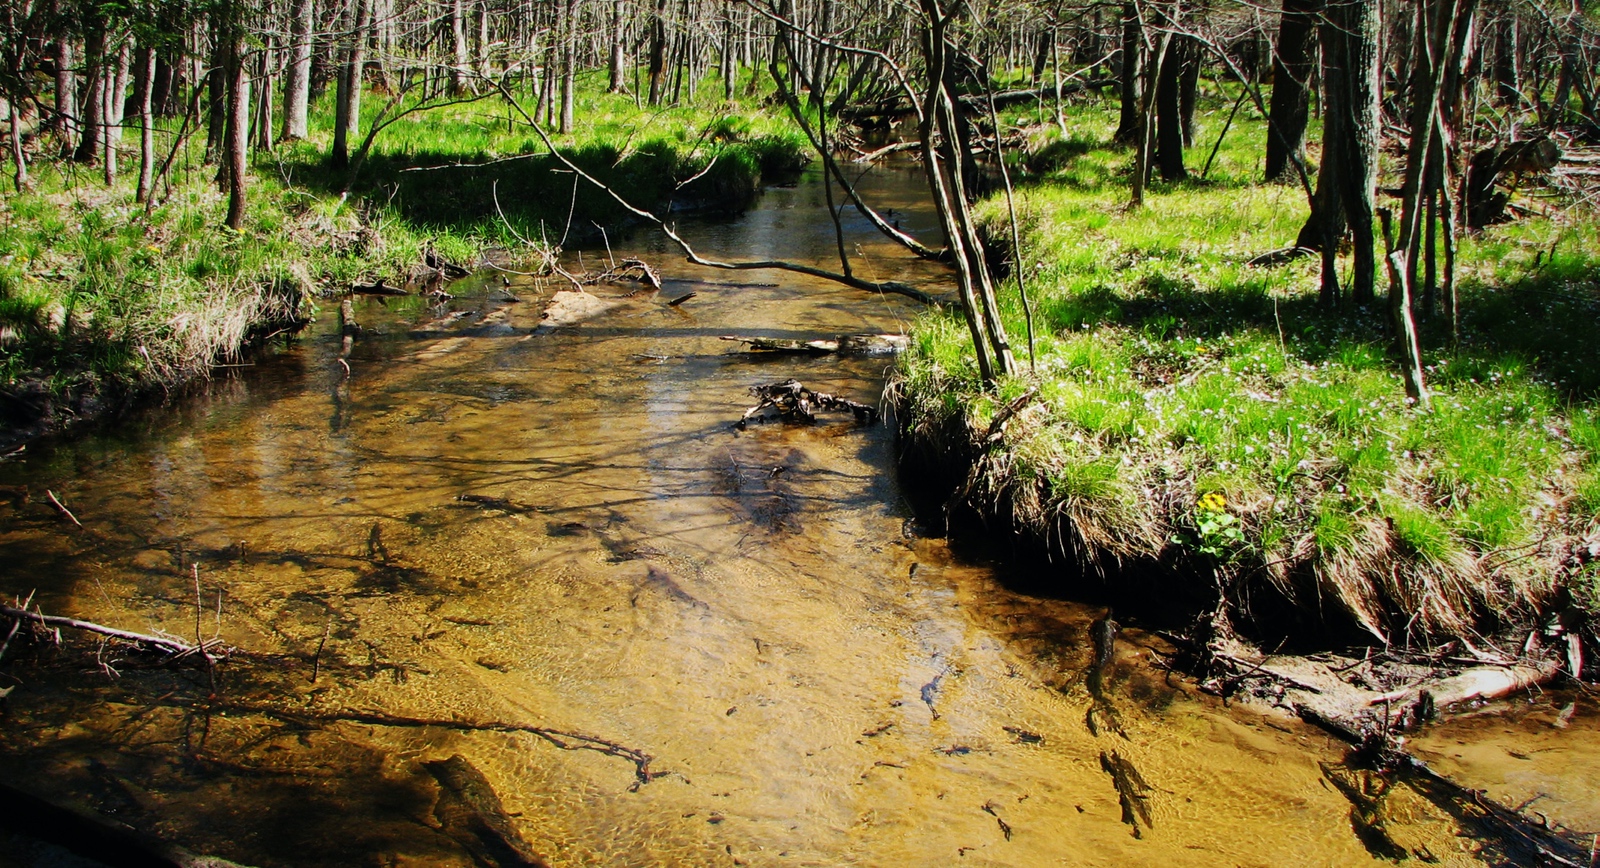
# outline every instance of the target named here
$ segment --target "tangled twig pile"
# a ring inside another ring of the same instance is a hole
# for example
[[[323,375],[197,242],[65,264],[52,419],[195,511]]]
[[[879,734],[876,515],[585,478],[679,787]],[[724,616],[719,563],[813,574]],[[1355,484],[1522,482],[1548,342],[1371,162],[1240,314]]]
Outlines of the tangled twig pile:
[[[743,430],[752,419],[773,418],[815,424],[817,410],[849,411],[853,413],[858,424],[867,425],[875,423],[879,415],[876,408],[826,393],[811,391],[795,380],[791,379],[780,383],[752,387],[750,392],[759,398],[759,403],[746,411],[735,426]],[[777,410],[775,416],[760,416],[768,407]]]

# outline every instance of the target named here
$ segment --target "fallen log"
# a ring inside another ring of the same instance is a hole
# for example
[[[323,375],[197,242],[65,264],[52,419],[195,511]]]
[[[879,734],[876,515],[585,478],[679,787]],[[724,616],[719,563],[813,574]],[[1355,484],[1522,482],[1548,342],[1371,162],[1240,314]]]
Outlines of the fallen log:
[[[380,277],[377,281],[371,284],[352,284],[349,289],[352,294],[385,297],[406,296],[410,294],[406,289],[398,287],[393,287],[386,285],[385,279]]]
[[[769,408],[777,410],[775,418],[812,424],[816,421],[815,412],[819,409],[853,412],[858,424],[873,424],[878,414],[876,408],[826,393],[817,392],[807,389],[795,379],[778,383],[753,387],[749,390],[760,399],[760,403],[745,412],[735,427],[743,431],[751,420]]]
[[[1556,677],[1560,670],[1560,661],[1554,658],[1540,658],[1530,661],[1520,661],[1501,666],[1485,666],[1472,668],[1455,675],[1420,683],[1403,689],[1377,695],[1368,700],[1368,708],[1381,705],[1399,708],[1415,708],[1421,706],[1441,708],[1474,700],[1493,700],[1542,684]]]
[[[829,354],[890,355],[902,352],[909,346],[909,339],[906,335],[884,334],[857,334],[853,335],[842,335],[832,339],[801,340],[727,335],[721,336],[720,340],[746,343],[752,351],[814,355]]]
[[[1230,693],[1246,681],[1270,681],[1270,690],[1256,690],[1256,696],[1275,695],[1275,704],[1352,745],[1352,761],[1398,777],[1427,799],[1457,819],[1468,832],[1505,856],[1504,864],[1537,864],[1582,868],[1590,865],[1586,848],[1550,826],[1499,803],[1483,793],[1450,780],[1404,749],[1400,733],[1429,719],[1438,708],[1478,699],[1494,699],[1544,682],[1559,674],[1559,663],[1538,658],[1509,660],[1503,665],[1476,666],[1453,675],[1424,679],[1401,690],[1381,693],[1356,687],[1338,676],[1371,661],[1359,660],[1339,669],[1302,658],[1278,658],[1254,653],[1235,640],[1222,638],[1207,645],[1213,665],[1234,671],[1229,677],[1204,681],[1202,688],[1214,690],[1220,680]]]

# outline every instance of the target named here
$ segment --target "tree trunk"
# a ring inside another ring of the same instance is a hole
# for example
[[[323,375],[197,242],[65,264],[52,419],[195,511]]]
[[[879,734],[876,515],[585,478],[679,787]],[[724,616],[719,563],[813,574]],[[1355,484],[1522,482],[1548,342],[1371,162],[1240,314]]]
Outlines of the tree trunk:
[[[578,37],[577,6],[576,0],[566,0],[562,18],[563,35],[559,54],[561,59],[560,115],[558,129],[563,134],[570,133],[574,126],[576,68],[578,63],[577,46]]]
[[[105,87],[103,69],[105,34],[103,28],[97,21],[86,23],[85,48],[84,57],[86,90],[80,112],[81,128],[81,140],[73,156],[76,161],[82,163],[94,163],[102,144],[103,102]]]
[[[1272,74],[1273,80],[1265,158],[1265,177],[1268,182],[1284,181],[1291,176],[1294,161],[1304,161],[1304,139],[1309,117],[1308,87],[1313,68],[1315,31],[1312,18],[1320,11],[1321,0],[1284,0],[1277,41],[1273,56]]]
[[[451,0],[450,11],[450,21],[452,41],[452,63],[450,73],[450,86],[452,95],[459,96],[467,93],[466,78],[466,71],[468,67],[468,51],[463,0]]]
[[[26,158],[22,147],[21,112],[16,99],[8,100],[9,109],[10,139],[12,155],[15,167],[14,184],[17,192],[22,192],[30,187]]]
[[[349,142],[360,135],[360,112],[362,93],[364,89],[363,72],[365,64],[365,54],[372,14],[372,0],[355,0],[354,25],[348,39],[344,68],[340,75],[333,152],[331,164],[336,169],[348,168],[349,163]],[[458,68],[452,67],[453,76]]]
[[[104,114],[101,124],[103,138],[101,161],[104,182],[108,187],[114,184],[118,173],[117,156],[121,129],[114,110],[116,72],[112,69],[106,69],[104,91],[101,103]]]
[[[231,6],[227,50],[227,93],[228,119],[225,148],[228,171],[229,206],[225,222],[230,229],[241,230],[244,222],[248,173],[248,136],[250,116],[249,81],[244,60],[247,49],[243,32],[242,11],[235,2]]]
[[[315,10],[315,0],[294,0],[291,27],[290,61],[288,65],[284,94],[285,115],[282,136],[285,140],[301,140],[308,135],[308,113]]]
[[[1120,53],[1120,103],[1119,124],[1113,140],[1123,143],[1132,144],[1140,141],[1142,124],[1141,104],[1142,100],[1141,85],[1144,78],[1143,49],[1144,43],[1141,24],[1135,4],[1124,4],[1122,12],[1122,47]]]
[[[608,93],[626,93],[625,71],[626,65],[625,35],[622,26],[624,6],[624,0],[613,0],[611,19],[611,32],[612,42],[608,67],[609,75]]]
[[[65,158],[71,154],[79,131],[76,76],[73,70],[73,45],[70,39],[62,38],[55,43],[56,74],[55,79],[55,107],[57,128],[62,137],[61,157]]]
[[[1298,246],[1324,251],[1321,300],[1330,305],[1337,303],[1341,291],[1333,258],[1348,226],[1353,239],[1351,294],[1357,304],[1369,303],[1374,297],[1376,258],[1373,220],[1377,173],[1380,76],[1378,49],[1381,27],[1378,0],[1329,0],[1322,27],[1324,102],[1324,137],[1321,167],[1311,212],[1296,242]]]
[[[207,74],[207,140],[204,161],[207,165],[225,161],[223,157],[225,146],[224,142],[227,120],[227,53],[229,49],[226,36],[219,28],[223,26],[214,21],[211,37],[210,69]],[[227,171],[224,164],[219,171],[219,178]],[[219,13],[214,19],[221,18]]]
[[[1202,56],[1200,43],[1193,38],[1185,37],[1180,43],[1182,63],[1178,80],[1179,88],[1179,111],[1183,145],[1187,148],[1194,146],[1196,135],[1196,116],[1199,76]]]
[[[654,106],[660,105],[663,95],[663,89],[666,64],[666,25],[665,20],[667,0],[657,0],[651,20],[650,47],[648,63],[649,67],[649,105]]]
[[[1186,40],[1180,37],[1168,39],[1165,55],[1159,62],[1155,91],[1156,164],[1164,180],[1172,181],[1187,179],[1183,153],[1184,143],[1180,91],[1180,76]]]
[[[140,130],[140,165],[135,200],[140,203],[147,202],[152,192],[154,161],[154,115],[153,110],[155,77],[157,62],[157,54],[155,48],[143,48],[138,66],[137,100],[139,108]]]

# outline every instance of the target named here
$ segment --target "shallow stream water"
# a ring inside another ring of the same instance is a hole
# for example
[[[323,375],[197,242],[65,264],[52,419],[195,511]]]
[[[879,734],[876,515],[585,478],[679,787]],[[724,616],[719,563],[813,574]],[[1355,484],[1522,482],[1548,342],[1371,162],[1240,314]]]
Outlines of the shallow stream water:
[[[62,653],[14,652],[0,672],[0,772],[10,784],[103,813],[192,849],[255,865],[474,865],[497,858],[446,803],[441,762],[459,755],[488,784],[514,834],[551,865],[1355,865],[1394,857],[1355,822],[1348,786],[1378,788],[1342,763],[1343,745],[1297,722],[1227,705],[1162,672],[1159,639],[1126,629],[1105,682],[1121,728],[1087,725],[1088,627],[1102,610],[1042,594],[1051,578],[964,560],[914,520],[893,473],[893,427],[825,413],[817,426],[731,425],[753,401],[748,388],[793,377],[814,389],[876,404],[889,360],[865,357],[751,357],[722,335],[811,338],[906,329],[915,305],[788,274],[697,270],[643,233],[610,254],[646,257],[668,278],[661,294],[595,287],[610,308],[572,326],[541,325],[544,301],[563,284],[490,274],[453,283],[450,303],[358,301],[362,333],[344,370],[333,309],[292,347],[176,403],[93,435],[40,444],[0,467],[0,595],[37,592],[45,610],[144,631],[219,637],[243,652],[215,671],[157,669],[73,635]],[[1510,712],[1447,721],[1415,744],[1461,781],[1574,828],[1600,830],[1600,743],[1594,699],[1563,694],[1518,701]],[[826,265],[837,255],[816,178],[771,192],[738,221],[684,221],[684,232],[706,255],[780,257]],[[1397,786],[1382,801],[1382,835],[1405,855],[1475,864],[1479,844],[1424,798]],[[940,289],[946,278],[846,219],[858,272]],[[908,228],[929,228],[915,175],[879,170],[865,185]],[[14,833],[0,842],[0,864],[71,864],[58,850]],[[1138,781],[1120,795],[1111,770],[1132,768]],[[50,504],[47,491],[73,512],[79,529]]]

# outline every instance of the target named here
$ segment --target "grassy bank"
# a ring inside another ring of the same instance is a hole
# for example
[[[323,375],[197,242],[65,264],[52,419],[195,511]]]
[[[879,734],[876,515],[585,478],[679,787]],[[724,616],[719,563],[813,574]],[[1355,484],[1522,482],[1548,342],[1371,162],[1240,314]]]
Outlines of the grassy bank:
[[[221,226],[227,203],[213,182],[216,167],[203,164],[203,135],[178,151],[171,190],[149,214],[134,200],[130,172],[108,188],[96,168],[34,156],[32,191],[0,197],[0,443],[7,443],[121,406],[132,396],[175,387],[237,357],[264,336],[295,330],[314,310],[317,297],[381,275],[398,284],[431,244],[448,259],[471,264],[485,248],[547,248],[619,226],[623,211],[608,197],[555,170],[539,138],[525,125],[506,121],[507,105],[494,99],[409,115],[379,134],[348,198],[339,196],[352,175],[327,167],[333,108],[327,98],[314,111],[311,138],[253,154],[247,225],[237,234]],[[713,102],[654,111],[636,109],[631,96],[602,94],[593,81],[581,92],[583,124],[557,144],[641,207],[738,211],[750,205],[764,180],[780,179],[801,164],[801,142],[777,116]],[[48,134],[32,141],[33,151],[54,154],[59,144]],[[370,125],[386,107],[375,93],[365,101]]]
[[[898,382],[912,455],[956,457],[973,470],[966,503],[1057,558],[1067,575],[1206,606],[1221,597],[1239,617],[1334,631],[1353,628],[1396,643],[1425,643],[1590,616],[1600,605],[1593,553],[1600,502],[1600,352],[1587,337],[1600,310],[1600,257],[1595,216],[1571,214],[1497,227],[1466,241],[1462,253],[1462,341],[1454,347],[1441,314],[1424,323],[1428,370],[1436,396],[1431,413],[1409,410],[1390,354],[1382,309],[1327,311],[1316,306],[1317,273],[1314,259],[1272,270],[1248,267],[1248,258],[1292,242],[1307,210],[1299,188],[1256,184],[1260,122],[1236,126],[1205,181],[1155,185],[1143,210],[1126,211],[1129,153],[1106,142],[1116,119],[1102,106],[1075,110],[1066,131],[1035,127],[1030,177],[1017,196],[1036,338],[1031,366],[1014,278],[1007,293],[1007,323],[1024,372],[992,395],[980,389],[964,326],[952,317],[923,320]],[[980,442],[1001,408],[1033,386],[1039,390],[993,445]],[[1222,120],[1205,117],[1189,164],[1203,163]],[[1003,201],[990,201],[986,213],[994,235],[1010,237]]]

